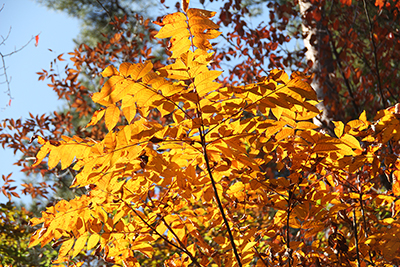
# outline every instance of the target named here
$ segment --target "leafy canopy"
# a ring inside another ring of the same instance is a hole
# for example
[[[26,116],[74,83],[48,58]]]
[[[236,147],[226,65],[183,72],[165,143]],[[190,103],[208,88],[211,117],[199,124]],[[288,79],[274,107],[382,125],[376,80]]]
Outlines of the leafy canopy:
[[[85,251],[101,257],[104,261],[125,266],[155,266],[161,262],[168,266],[236,266],[286,263],[290,266],[299,264],[356,262],[364,259],[377,265],[398,261],[399,246],[373,246],[394,241],[399,229],[390,225],[397,225],[399,183],[394,183],[393,196],[379,191],[371,178],[379,177],[381,160],[375,153],[384,143],[400,140],[400,130],[398,106],[379,112],[374,122],[368,122],[364,111],[358,119],[345,124],[336,121],[335,138],[320,132],[310,120],[319,114],[316,94],[300,73],[293,73],[290,77],[281,70],[272,70],[269,75],[252,84],[222,87],[218,79],[222,71],[210,70],[213,58],[213,47],[209,41],[219,36],[218,27],[211,19],[216,13],[188,7],[188,2],[183,1],[183,11],[165,16],[156,37],[170,39],[171,64],[156,68],[151,61],[121,64],[118,69],[111,65],[101,73],[108,79],[100,91],[92,95],[92,100],[102,106],[93,116],[87,127],[104,123],[109,132],[100,140],[64,136],[60,141],[39,139],[41,146],[35,165],[42,163],[46,157],[49,170],[61,163],[61,169],[70,168],[78,172],[71,187],[86,187],[87,193],[70,201],[62,200],[42,213],[42,217],[30,220],[33,225],[42,224],[31,238],[30,246],[57,241],[52,245],[59,248],[58,259],[53,263],[84,264],[74,262],[75,256]],[[169,123],[160,124],[148,115],[156,108]],[[385,159],[385,163],[397,177],[399,164],[396,159]],[[331,224],[335,230],[327,239],[323,234]],[[278,172],[269,174],[272,164]],[[366,217],[374,223],[364,222]],[[336,230],[339,224],[343,233]],[[388,216],[391,207],[394,211]]]

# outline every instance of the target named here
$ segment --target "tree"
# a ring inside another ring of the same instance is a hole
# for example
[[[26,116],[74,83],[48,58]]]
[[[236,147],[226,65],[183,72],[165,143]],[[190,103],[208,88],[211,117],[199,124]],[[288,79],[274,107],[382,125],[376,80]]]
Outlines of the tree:
[[[400,186],[397,154],[400,140],[400,104],[379,111],[372,121],[367,120],[366,112],[348,123],[335,122],[334,137],[317,130],[318,126],[309,121],[319,114],[316,93],[306,81],[308,77],[297,72],[292,73],[291,78],[281,70],[272,70],[269,76],[259,77],[256,83],[229,84],[227,80],[219,81],[221,71],[209,69],[215,58],[210,40],[219,36],[218,25],[210,20],[216,13],[200,9],[188,8],[188,1],[183,1],[182,11],[168,15],[158,24],[162,27],[156,37],[169,39],[170,64],[156,67],[150,60],[134,63],[122,63],[118,69],[110,65],[101,74],[108,79],[99,92],[93,94],[92,100],[103,107],[95,112],[87,126],[105,125],[107,133],[100,138],[64,137],[55,141],[38,137],[41,147],[34,167],[46,163],[51,170],[61,162],[61,169],[77,171],[72,187],[86,188],[87,193],[68,201],[62,200],[42,213],[42,217],[30,220],[33,225],[43,224],[32,237],[30,246],[44,245],[56,240],[55,246],[60,246],[57,263],[82,264],[74,261],[75,257],[85,249],[113,264],[128,266],[156,266],[163,263],[168,266],[241,266],[245,265],[268,266],[336,266],[399,265],[398,224]],[[381,190],[380,175],[388,175],[392,180],[393,190]],[[156,110],[164,120],[155,121],[151,114]]]
[[[78,19],[82,22],[80,34],[75,41],[77,45],[84,43],[91,46],[96,46],[98,42],[106,41],[106,37],[101,34],[110,34],[113,30],[113,25],[109,23],[116,17],[122,18],[126,15],[130,23],[124,25],[125,29],[135,33],[146,33],[146,29],[142,27],[142,23],[140,21],[140,17],[148,17],[147,11],[154,3],[151,1],[136,1],[132,3],[132,1],[120,0],[102,1],[98,0],[94,1],[86,0],[75,1],[67,0],[36,0],[50,9],[66,12],[69,15]],[[144,39],[137,38],[138,42]]]
[[[259,74],[264,72],[265,64],[268,68],[277,67],[306,72],[314,75],[313,86],[323,103],[318,106],[326,111],[322,119],[322,126],[333,134],[333,120],[347,121],[357,118],[364,108],[374,114],[379,110],[394,105],[397,101],[397,85],[400,76],[397,65],[392,61],[399,57],[398,25],[400,19],[398,15],[399,5],[398,1],[381,1],[345,0],[325,1],[301,0],[299,1],[261,1],[262,4],[266,3],[269,9],[270,22],[253,26],[247,18],[251,13],[251,8],[243,7],[243,1],[229,1],[221,9],[219,19],[222,24],[233,29],[227,34],[228,44],[224,44],[220,59],[239,58],[240,62],[246,63],[231,67],[231,78],[235,77],[250,82]],[[287,48],[294,39],[304,43],[305,49],[296,51]],[[261,6],[257,0],[254,5]]]
[[[43,249],[37,247],[33,248],[28,248],[28,245],[30,237],[33,233],[32,228],[27,225],[32,215],[24,208],[17,209],[11,201],[5,204],[1,203],[0,206],[0,252],[2,256],[0,260],[1,266],[51,266],[51,258],[57,256],[56,251],[52,251],[48,249],[49,245]]]
[[[321,96],[324,101],[326,111],[325,124],[329,124],[333,119],[342,119],[341,116],[352,117],[360,113],[361,109],[368,105],[375,111],[381,108],[385,108],[398,100],[394,96],[390,85],[383,81],[389,76],[397,80],[399,76],[396,70],[386,61],[396,57],[397,52],[393,42],[388,36],[392,35],[396,30],[391,26],[398,23],[398,4],[388,2],[383,10],[384,1],[340,1],[340,3],[319,1],[300,1],[300,7],[303,17],[303,32],[307,34],[304,45],[308,48],[307,58],[312,65],[311,69],[315,76],[314,82],[316,90],[321,92]],[[340,109],[347,104],[351,104],[353,112],[340,115],[335,112],[336,107]],[[366,90],[378,97],[374,98],[365,95]],[[387,47],[384,53],[382,47]],[[343,96],[348,99],[343,102]]]

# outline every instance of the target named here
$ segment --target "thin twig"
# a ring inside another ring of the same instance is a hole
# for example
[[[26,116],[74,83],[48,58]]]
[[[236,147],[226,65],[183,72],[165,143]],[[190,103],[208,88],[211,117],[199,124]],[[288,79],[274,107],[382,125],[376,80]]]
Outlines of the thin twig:
[[[367,227],[365,215],[363,202],[362,199],[362,194],[360,194],[360,204],[362,216],[363,222],[363,226],[366,239],[367,237],[368,239]],[[369,253],[370,263],[371,264],[374,266],[376,265],[374,264],[372,254],[370,249],[368,252]]]
[[[353,224],[354,230],[355,242],[356,252],[357,266],[360,267],[360,260],[359,243],[357,231],[357,225],[355,209],[353,209]]]
[[[124,200],[123,199],[119,199],[134,212],[136,216],[138,216],[141,221],[147,225],[147,227],[148,227],[160,237],[170,245],[174,247],[180,251],[186,254],[190,257],[192,261],[196,266],[201,267],[197,261],[194,257],[185,247],[186,246],[182,246],[181,242],[179,242],[182,247],[180,247],[176,245],[172,242],[168,240],[165,236],[159,233],[156,229],[156,228],[151,225],[143,218],[140,215],[133,207]],[[130,189],[125,187],[129,192],[133,193]],[[170,229],[169,225],[165,224],[169,230]],[[179,240],[178,237],[177,240]]]
[[[26,47],[31,41],[35,39],[35,38],[33,35],[31,38],[26,44],[22,46],[18,49],[13,49],[15,50],[7,54],[4,54],[0,52],[0,57],[1,57],[3,73],[5,81],[4,83],[8,84],[7,85],[7,90],[4,92],[9,96],[10,100],[13,99],[11,93],[11,86],[10,88],[11,81],[11,77],[8,76],[7,72],[7,68],[5,58],[10,56],[20,51]],[[2,38],[0,45],[4,45],[6,40],[9,38],[11,31],[11,26],[6,37],[1,36]],[[3,10],[4,4],[0,10],[1,12],[2,8]],[[40,34],[39,32],[38,36]]]
[[[373,31],[373,25],[370,18],[368,10],[366,1],[364,0],[363,0],[364,8],[368,22],[370,30],[369,35],[370,33],[370,39],[373,49],[374,61],[375,65],[376,73],[375,73],[377,77],[379,91],[383,108],[386,108],[387,106],[383,93],[383,90],[380,77],[380,71],[378,63],[377,54],[377,47],[374,40]]]
[[[334,54],[336,58],[339,68],[341,75],[344,80],[347,90],[349,93],[353,106],[354,109],[357,115],[360,114],[358,105],[357,104],[354,97],[353,90],[349,81],[343,71],[343,67],[341,63],[340,56],[340,52],[338,53],[337,49],[333,42],[331,37],[332,37],[330,32],[328,31],[331,47]]]
[[[111,14],[103,5],[99,0],[96,0],[96,1],[102,8],[107,14],[109,17],[111,21],[115,21],[114,20]]]
[[[286,239],[288,258],[288,266],[291,267],[292,265],[292,251],[290,247],[290,217],[292,205],[291,201],[292,195],[292,193],[289,189],[288,194],[289,194],[288,197],[287,201],[288,203],[287,213],[286,230]]]
[[[172,233],[179,244],[184,251],[190,258],[195,264],[195,265],[200,267],[199,263],[198,263],[196,258],[193,256],[191,252],[187,250],[185,245],[183,243],[179,238],[175,232],[171,227],[166,221],[164,217],[161,217],[161,221],[164,223],[168,230]],[[150,196],[148,196],[149,199],[152,204],[153,207],[157,207],[156,206],[155,204]]]
[[[244,51],[238,46],[237,46],[227,37],[223,34],[221,34],[221,38],[222,36],[230,45],[234,46],[236,50],[240,51],[243,56],[246,56],[252,61],[254,62],[256,61],[248,52],[247,55],[245,55]],[[261,64],[259,67],[267,76],[269,74],[268,71],[265,70],[262,66]],[[276,66],[275,62],[274,64],[277,68],[280,66]]]
[[[171,227],[165,220],[163,216],[161,219],[162,221],[166,226],[171,233],[172,233],[179,244],[183,249],[184,251],[190,258],[195,265],[200,267],[199,263],[198,263],[196,258],[191,254],[191,252],[186,249],[186,247],[179,238],[175,232]]]
[[[226,217],[225,212],[220,199],[218,193],[215,180],[214,179],[212,174],[208,156],[207,153],[205,139],[204,135],[202,131],[200,131],[200,134],[203,146],[204,152],[203,152],[206,163],[207,168],[210,178],[214,192],[215,199],[218,205],[220,212],[222,216],[228,232],[229,237],[235,256],[239,267],[243,267],[235,244],[233,235],[230,228],[229,223]]]

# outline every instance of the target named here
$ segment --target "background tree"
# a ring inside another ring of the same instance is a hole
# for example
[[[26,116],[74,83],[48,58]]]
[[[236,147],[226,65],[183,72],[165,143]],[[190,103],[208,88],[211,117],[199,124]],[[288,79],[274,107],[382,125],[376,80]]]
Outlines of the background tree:
[[[392,105],[398,101],[396,87],[390,83],[399,79],[398,68],[392,63],[394,59],[399,58],[398,52],[399,38],[397,37],[399,20],[398,15],[399,5],[398,1],[320,1],[307,0],[303,1],[269,1],[261,2],[270,8],[270,20],[267,27],[264,23],[253,27],[247,19],[252,9],[244,7],[241,1],[229,1],[221,8],[220,17],[220,25],[231,26],[232,32],[227,34],[227,38],[230,42],[224,46],[224,51],[221,55],[221,59],[233,57],[239,58],[249,66],[261,66],[287,68],[294,70],[305,71],[314,74],[313,85],[319,96],[324,101],[321,107],[326,106],[322,124],[332,130],[332,120],[342,120],[346,121],[358,117],[362,109],[367,109],[373,113],[382,108]],[[247,71],[239,65],[232,68],[231,75],[241,77],[251,77],[255,70]],[[293,42],[293,39],[304,40],[304,50],[297,51],[291,50],[287,51],[287,42]],[[258,68],[258,73],[263,72],[262,68]],[[255,2],[258,7],[260,2]]]
[[[139,33],[142,33],[146,31],[140,22],[140,18],[149,16],[148,12],[149,8],[154,6],[155,3],[151,1],[137,1],[115,0],[107,1],[97,0],[93,1],[87,0],[74,1],[70,0],[63,0],[59,1],[53,0],[35,0],[50,9],[65,12],[69,15],[78,19],[81,21],[81,32],[75,41],[77,45],[83,44],[84,43],[91,46],[96,46],[98,42],[106,41],[106,37],[102,34],[110,34],[113,30],[113,25],[109,23],[115,17],[122,18],[126,16],[129,23],[124,25],[125,29],[129,29],[133,33],[134,37],[139,37]],[[141,38],[137,38],[137,41],[142,42],[143,36]]]
[[[36,247],[34,248],[28,248],[29,239],[34,232],[32,228],[27,225],[33,215],[24,208],[17,208],[11,201],[5,204],[1,203],[0,208],[0,252],[2,256],[0,263],[3,266],[51,266],[51,259],[56,258],[57,254],[56,251],[49,249],[50,245],[43,248]]]

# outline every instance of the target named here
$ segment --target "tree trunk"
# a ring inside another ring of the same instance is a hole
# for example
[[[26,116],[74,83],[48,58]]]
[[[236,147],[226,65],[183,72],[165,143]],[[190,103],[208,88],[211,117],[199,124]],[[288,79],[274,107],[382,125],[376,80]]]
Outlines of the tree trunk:
[[[333,133],[332,113],[330,111],[330,106],[326,104],[324,100],[330,98],[334,97],[334,85],[329,78],[334,76],[334,68],[331,48],[329,42],[329,38],[328,33],[322,22],[324,13],[324,8],[325,7],[311,4],[308,0],[300,0],[299,3],[300,11],[302,19],[302,28],[304,40],[304,45],[307,49],[306,54],[306,58],[309,66],[312,65],[309,69],[309,73],[314,75],[311,85],[317,93],[318,98],[321,102],[316,106],[322,111],[320,115],[314,119],[314,123],[324,129],[332,133]]]

